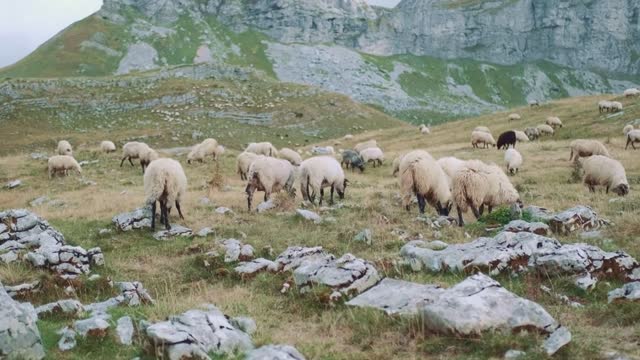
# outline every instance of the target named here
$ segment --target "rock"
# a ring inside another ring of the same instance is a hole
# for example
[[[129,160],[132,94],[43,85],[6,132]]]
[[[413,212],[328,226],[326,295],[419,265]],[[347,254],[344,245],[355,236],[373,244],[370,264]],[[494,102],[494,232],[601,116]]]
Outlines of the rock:
[[[539,222],[535,222],[531,223],[521,220],[514,220],[504,226],[503,231],[518,233],[519,232],[528,232],[533,233],[538,235],[547,236],[549,233],[549,226],[543,223]]]
[[[531,205],[524,207],[523,212],[524,213],[528,213],[534,221],[541,221],[545,222],[552,218],[554,216],[553,215],[548,209],[536,206]]]
[[[312,211],[303,209],[297,209],[296,211],[298,215],[307,220],[312,221],[318,225],[321,221],[322,223],[322,218],[316,213]]]
[[[214,206],[214,203],[207,197],[203,197],[199,199],[198,203],[202,206]]]
[[[235,272],[242,275],[249,275],[254,274],[258,272],[267,270],[271,271],[275,271],[277,268],[277,264],[274,262],[263,258],[259,258],[248,262],[242,262],[237,265],[234,269]]]
[[[34,160],[47,160],[49,156],[45,153],[41,153],[36,152],[32,153],[31,152],[30,157]]]
[[[511,349],[506,352],[503,359],[506,360],[516,360],[522,358],[526,356],[526,354],[524,351],[516,350]]]
[[[196,235],[199,237],[206,237],[211,234],[215,234],[215,230],[214,230],[209,227],[205,227],[198,231]]]
[[[584,290],[588,290],[594,288],[597,282],[597,278],[593,276],[592,275],[592,274],[587,272],[576,277],[575,282],[576,286]]]
[[[258,213],[262,213],[270,210],[275,208],[275,204],[274,204],[273,200],[269,199],[268,201],[260,203],[257,207],[257,211]]]
[[[596,212],[589,207],[585,206],[576,206],[576,207],[568,209],[553,216],[549,221],[550,227],[554,233],[563,234],[567,234],[579,230],[586,230],[597,229],[605,225],[610,225],[609,221],[599,218]]]
[[[215,212],[219,214],[225,214],[229,213],[232,214],[233,212],[234,211],[226,207],[219,207],[215,209]]]
[[[31,201],[29,204],[31,207],[35,207],[40,206],[49,201],[49,198],[46,196],[41,196]]]
[[[132,320],[129,316],[125,316],[118,319],[117,324],[116,330],[117,338],[118,342],[123,345],[131,345],[133,340],[134,328]]]
[[[20,297],[24,297],[29,296],[35,293],[39,292],[39,283],[40,282],[36,281],[32,283],[27,283],[21,284],[14,286],[4,286],[4,289],[11,298]]]
[[[236,239],[224,239],[226,240],[219,241],[218,245],[225,250],[225,256],[224,260],[226,263],[235,262],[239,260],[244,261],[252,260],[254,256],[254,248],[250,245],[244,244],[240,241]]]
[[[236,328],[250,335],[252,335],[257,330],[257,326],[254,320],[250,318],[246,317],[236,317],[231,319],[231,324]]]
[[[9,251],[9,252],[1,254],[0,255],[0,263],[3,263],[8,264],[18,260],[18,255],[17,253],[13,251]]]
[[[104,229],[100,229],[98,233],[100,235],[107,235],[112,233],[113,231],[110,229],[102,228]]]
[[[173,225],[170,230],[162,230],[154,233],[153,237],[157,240],[162,241],[167,241],[172,239],[176,237],[189,237],[193,236],[193,232],[191,229],[178,225]]]
[[[64,300],[61,300],[43,305],[40,306],[35,309],[37,314],[40,319],[46,316],[57,314],[61,314],[70,315],[74,317],[80,316],[84,311],[84,307],[79,301],[72,299],[68,299]]]
[[[608,302],[610,303],[614,302],[629,301],[636,301],[640,300],[640,281],[637,281],[624,284],[623,287],[613,290],[608,293]]]
[[[13,189],[18,187],[22,185],[22,181],[20,180],[14,180],[9,182],[4,186],[8,189]]]
[[[259,348],[249,351],[246,355],[245,360],[305,360],[304,356],[293,347],[288,345],[266,345]]]
[[[144,287],[141,282],[136,281],[132,282],[116,282],[115,285],[120,291],[122,296],[124,297],[124,303],[130,306],[136,306],[144,304],[153,304],[156,302],[154,300],[147,291]]]
[[[80,335],[84,337],[90,336],[93,337],[105,337],[110,326],[110,325],[102,315],[98,316],[94,316],[87,319],[82,320],[78,320],[74,322],[74,330]]]
[[[288,248],[276,258],[275,262],[277,266],[277,271],[290,271],[294,270],[302,264],[303,262],[308,261],[322,260],[329,254],[324,251],[322,247],[304,247],[294,246]]]
[[[566,345],[571,341],[572,337],[570,331],[565,327],[561,326],[552,333],[549,336],[543,343],[543,348],[547,354],[547,355],[551,356],[555,354],[561,348]]]
[[[140,208],[128,213],[122,213],[117,215],[113,217],[112,221],[118,230],[123,231],[129,231],[134,229],[149,228],[151,227],[151,219],[152,215],[150,206],[144,208]]]
[[[358,294],[366,290],[378,282],[381,278],[376,269],[367,261],[356,257],[350,254],[346,254],[337,260],[331,254],[321,259],[309,259],[302,262],[294,271],[293,275],[295,284],[299,287],[301,292],[305,291],[309,288],[316,285],[323,285],[347,295]]]
[[[35,252],[27,254],[27,258],[35,266],[44,266],[49,268],[56,273],[62,278],[67,279],[73,279],[82,274],[89,274],[91,266],[96,265],[98,266],[104,264],[104,257],[99,247],[88,250],[78,247],[66,245],[61,246],[56,244],[49,246],[40,246]]]
[[[65,327],[56,333],[62,336],[58,342],[58,349],[61,351],[68,351],[74,348],[77,344],[76,339],[76,332],[69,327]]]
[[[417,314],[418,310],[418,305],[424,302],[426,303],[434,301],[444,290],[435,285],[426,285],[400,280],[385,278],[380,283],[347,302],[347,305],[361,307],[372,307],[383,311],[390,315],[399,314]]]
[[[42,359],[45,355],[39,331],[36,323],[38,319],[37,314],[33,306],[28,303],[20,303],[13,300],[4,289],[4,286],[0,283],[0,319],[0,358],[15,359]]]
[[[373,234],[371,230],[367,228],[363,230],[354,237],[353,241],[366,243],[368,245],[372,245],[373,239]]]

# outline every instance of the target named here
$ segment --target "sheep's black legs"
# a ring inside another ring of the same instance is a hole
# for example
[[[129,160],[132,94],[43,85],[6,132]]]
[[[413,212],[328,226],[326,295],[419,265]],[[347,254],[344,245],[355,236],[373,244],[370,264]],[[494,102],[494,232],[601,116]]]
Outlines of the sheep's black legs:
[[[245,191],[247,195],[247,201],[248,211],[252,210],[251,209],[252,199],[254,190],[253,189],[250,185],[248,185],[245,190]]]
[[[490,204],[488,207],[488,213],[491,214],[493,209],[493,208]]]
[[[156,210],[156,202],[154,201],[151,207],[152,216],[151,221],[151,226],[152,230],[155,230],[155,226]]]
[[[123,157],[121,161],[120,167],[122,167],[124,162],[127,158],[128,157]]]
[[[321,206],[323,201],[324,193],[324,188],[321,187],[320,189],[320,193],[319,206]]]
[[[477,220],[478,219],[481,217],[481,216],[478,210],[475,206],[474,207],[472,204],[471,209],[473,213]]]
[[[167,205],[168,204],[164,203],[164,214],[165,226],[166,230],[170,230],[171,228],[170,224],[169,223],[168,217],[169,217]]]
[[[334,185],[331,186],[330,197],[330,205],[333,205],[334,203]]]
[[[129,161],[132,167],[135,166],[133,162],[132,161],[131,157],[128,157],[128,161]]]
[[[417,194],[417,199],[419,207],[419,210],[420,214],[424,214],[425,210],[426,202],[424,196],[420,195],[422,194]]]
[[[482,204],[479,208],[479,212],[480,216],[482,216],[484,212],[484,204]]]
[[[175,202],[176,208],[181,219],[184,220],[184,217],[181,210],[180,203],[177,201]]]
[[[464,226],[464,222],[462,214],[462,211],[461,211],[459,206],[457,206],[458,219],[458,223],[460,227],[462,227]]]

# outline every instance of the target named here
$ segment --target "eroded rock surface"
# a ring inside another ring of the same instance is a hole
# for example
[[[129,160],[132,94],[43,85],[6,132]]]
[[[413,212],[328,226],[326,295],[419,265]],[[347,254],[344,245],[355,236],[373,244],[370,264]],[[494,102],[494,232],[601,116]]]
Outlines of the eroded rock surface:
[[[65,299],[39,306],[35,309],[37,313],[39,318],[55,314],[63,314],[72,316],[76,317],[80,315],[84,312],[84,307],[79,301],[72,299]]]
[[[370,307],[379,309],[389,314],[416,314],[418,311],[418,305],[422,303],[433,302],[445,290],[436,285],[422,284],[388,278],[385,278],[378,284],[348,302],[347,305],[363,307]]]
[[[599,217],[595,211],[589,207],[585,206],[576,206],[576,207],[568,209],[555,215],[549,219],[549,224],[552,231],[559,234],[567,234],[579,230],[588,230],[597,229],[603,226],[611,224],[610,222]]]
[[[171,230],[161,230],[157,232],[153,235],[156,240],[165,241],[170,240],[177,237],[190,237],[194,235],[192,229],[187,228],[183,226],[177,225],[172,225]]]
[[[640,281],[636,281],[634,282],[626,283],[623,287],[613,290],[608,293],[608,303],[623,301],[640,301]]]
[[[295,284],[303,291],[315,285],[323,285],[347,295],[356,294],[360,293],[377,283],[381,278],[377,271],[372,264],[365,260],[356,257],[350,254],[346,254],[336,260],[331,254],[321,259],[316,259],[304,261],[293,273]]]
[[[252,350],[246,354],[246,360],[305,360],[304,356],[296,349],[289,345],[266,345],[259,348]]]
[[[112,221],[118,230],[125,231],[129,231],[134,229],[149,228],[151,227],[151,219],[152,215],[150,207],[143,207],[135,210],[131,212],[123,213],[117,215],[113,217]]]
[[[0,285],[0,321],[0,358],[7,359],[42,359],[45,355],[39,331],[36,323],[38,318],[34,307],[28,303],[20,303],[13,300],[7,293],[2,285]]]
[[[519,232],[528,232],[536,234],[546,236],[550,234],[549,226],[543,223],[539,222],[532,222],[532,223],[521,220],[514,220],[504,226],[503,231],[518,233]]]

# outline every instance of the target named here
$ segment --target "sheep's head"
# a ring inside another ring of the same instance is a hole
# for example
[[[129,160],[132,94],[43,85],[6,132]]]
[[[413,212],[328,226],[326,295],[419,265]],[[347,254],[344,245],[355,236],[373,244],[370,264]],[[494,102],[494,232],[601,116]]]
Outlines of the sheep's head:
[[[346,188],[349,183],[348,179],[345,178],[343,182],[343,186],[342,189],[336,189],[339,197],[340,199],[344,199]]]
[[[612,191],[619,196],[626,196],[629,192],[629,185],[624,183],[613,188]]]
[[[365,163],[361,157],[357,157],[352,163],[352,167],[356,167],[357,168],[362,172],[364,172],[365,168]]]
[[[452,206],[453,205],[451,201],[447,201],[447,203],[443,205],[438,201],[436,204],[436,208],[438,212],[439,215],[444,216],[448,216],[451,210]]]

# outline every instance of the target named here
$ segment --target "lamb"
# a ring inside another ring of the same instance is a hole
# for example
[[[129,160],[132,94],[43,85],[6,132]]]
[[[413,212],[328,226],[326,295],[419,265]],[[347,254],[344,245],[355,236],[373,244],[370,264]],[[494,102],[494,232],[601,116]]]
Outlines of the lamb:
[[[527,137],[531,140],[535,140],[539,138],[540,136],[540,132],[537,128],[529,127],[530,128],[526,128],[524,132]]]
[[[496,143],[494,139],[490,133],[488,133],[480,131],[474,131],[471,135],[471,141],[472,145],[474,148],[478,148],[478,144],[483,144],[483,148],[486,148],[490,146],[488,145],[493,145],[495,147]]]
[[[312,154],[323,155],[334,155],[335,153],[334,148],[331,146],[322,147],[318,146],[313,146],[311,150]]]
[[[545,124],[541,124],[537,126],[537,130],[539,131],[540,135],[540,136],[545,135],[553,135],[554,133],[554,129],[550,126]]]
[[[554,128],[555,129],[558,127],[562,128],[563,126],[562,122],[561,121],[558,117],[551,116],[546,118],[546,124]]]
[[[634,130],[634,126],[630,124],[629,124],[625,126],[624,126],[623,130],[623,134],[626,136],[630,131]]]
[[[478,126],[472,131],[476,132],[475,131],[485,132],[491,134],[491,132],[489,128],[484,126]]]
[[[300,167],[300,186],[304,201],[309,201],[313,204],[315,200],[316,194],[320,194],[319,205],[322,205],[324,194],[324,187],[331,187],[330,205],[334,203],[333,196],[336,190],[340,199],[344,199],[345,191],[348,183],[343,170],[337,160],[329,156],[319,156],[304,160]]]
[[[377,142],[376,140],[370,140],[368,141],[356,144],[353,149],[357,152],[359,153],[363,150],[368,148],[377,147],[378,147]]]
[[[184,217],[181,210],[180,202],[185,195],[187,190],[187,179],[183,169],[179,162],[175,160],[167,158],[163,158],[151,162],[144,173],[144,188],[146,204],[151,206],[152,214],[151,229],[155,231],[156,203],[160,203],[160,223],[165,225],[166,230],[170,230],[169,216],[174,203],[180,218],[184,221]]]
[[[508,118],[509,121],[521,120],[521,116],[520,115],[516,113],[513,113],[509,115]]]
[[[57,149],[57,154],[60,155],[64,155],[73,156],[72,152],[73,152],[71,144],[67,141],[65,140],[61,140],[58,142]]]
[[[392,176],[396,176],[399,172],[399,169],[401,161],[405,154],[401,154],[394,158],[392,165]]]
[[[468,162],[465,168],[458,171],[453,178],[452,195],[457,209],[459,226],[463,226],[464,222],[462,214],[470,208],[477,220],[483,214],[485,204],[491,214],[493,207],[505,204],[509,204],[520,203],[519,195],[517,191],[513,186],[506,175],[499,167],[494,164],[485,164],[478,161]]]
[[[292,165],[297,166],[299,166],[302,162],[302,158],[300,154],[296,151],[288,148],[282,148],[278,153],[278,157],[285,160],[289,161]]]
[[[516,140],[519,142],[528,142],[529,140],[529,138],[525,132],[517,130],[514,130],[514,132],[516,136]]]
[[[518,151],[514,149],[509,149],[505,152],[504,161],[508,172],[512,174],[516,174],[519,170],[522,165],[523,161],[522,155]]]
[[[262,142],[260,143],[250,143],[245,150],[245,152],[250,152],[255,154],[268,156],[275,157],[278,153],[276,148],[269,142]]]
[[[640,94],[640,90],[636,88],[629,88],[631,89],[626,89],[623,94],[626,97],[630,97],[639,96]]]
[[[636,149],[634,144],[638,142],[640,142],[640,129],[635,129],[637,130],[632,130],[627,133],[627,142],[625,147],[625,151],[627,149],[630,144],[634,150]]]
[[[48,175],[50,180],[56,173],[60,173],[64,176],[68,175],[68,170],[74,170],[81,174],[82,170],[80,166],[76,160],[72,156],[66,155],[56,155],[48,158]]]
[[[362,150],[359,154],[365,163],[373,162],[373,167],[376,167],[376,163],[378,163],[378,165],[382,165],[382,164],[384,160],[384,155],[381,149],[377,147],[373,147],[375,148],[369,148]]]
[[[116,147],[114,143],[110,141],[102,141],[100,145],[100,148],[102,152],[107,153],[115,152],[116,151]]]
[[[510,145],[511,146],[515,149],[516,140],[516,136],[515,132],[511,130],[512,131],[507,131],[501,134],[498,139],[497,146],[498,149],[503,149],[501,148],[508,149]]]
[[[448,178],[443,170],[428,152],[420,150],[415,150],[405,155],[402,160],[400,166],[400,184],[403,206],[409,211],[409,206],[414,195],[417,197],[420,213],[424,215],[426,204],[428,203],[435,208],[439,215],[448,216],[452,205],[450,188]]]
[[[361,172],[363,172],[365,168],[365,162],[361,156],[356,152],[352,150],[345,150],[342,154],[341,166],[346,166],[344,167],[348,169],[350,166],[352,170],[356,168],[360,169]]]
[[[591,192],[595,192],[595,186],[605,186],[607,195],[610,190],[619,196],[626,196],[629,192],[629,185],[626,176],[625,170],[621,163],[608,157],[600,155],[595,155],[587,158],[580,159],[580,164],[584,171],[583,183],[588,187]]]
[[[247,180],[247,175],[249,171],[250,166],[255,160],[261,156],[254,153],[248,152],[241,152],[237,157],[236,164],[237,172],[240,176],[241,180]]]
[[[259,157],[250,165],[248,173],[248,183],[245,189],[247,196],[247,201],[248,211],[251,211],[253,196],[255,191],[264,191],[264,201],[268,201],[272,193],[277,193],[283,189],[287,191],[291,196],[295,196],[295,189],[293,188],[295,179],[295,172],[294,168],[289,161],[270,157]]]
[[[570,147],[571,148],[570,157],[569,161],[577,161],[581,157],[589,157],[595,155],[600,155],[610,157],[610,155],[605,145],[600,142],[596,140],[586,139],[579,139],[571,142]]]

